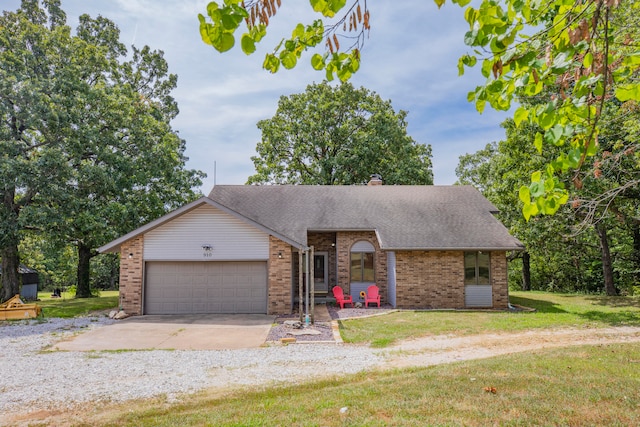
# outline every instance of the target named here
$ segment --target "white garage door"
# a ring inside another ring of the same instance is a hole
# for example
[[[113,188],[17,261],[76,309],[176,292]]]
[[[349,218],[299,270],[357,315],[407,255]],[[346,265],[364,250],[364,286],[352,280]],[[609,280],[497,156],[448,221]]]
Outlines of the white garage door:
[[[267,313],[267,273],[266,262],[146,262],[145,310],[145,314],[188,314],[211,313]]]

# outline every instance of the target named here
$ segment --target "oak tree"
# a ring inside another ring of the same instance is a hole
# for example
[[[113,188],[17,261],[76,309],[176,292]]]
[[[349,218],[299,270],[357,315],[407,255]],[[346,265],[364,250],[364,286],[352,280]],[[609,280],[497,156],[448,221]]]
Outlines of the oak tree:
[[[258,127],[262,132],[262,140],[256,147],[257,155],[252,158],[257,173],[248,179],[248,184],[309,184],[340,185],[366,183],[372,173],[381,174],[386,184],[433,184],[431,165],[431,146],[415,142],[407,133],[406,111],[395,112],[390,101],[384,101],[379,95],[364,88],[357,89],[347,82],[335,87],[325,83],[309,85],[304,93],[280,97],[276,114],[271,119],[259,121]]]
[[[18,293],[17,267],[19,262],[18,245],[25,232],[46,234],[47,238],[73,245],[78,253],[77,297],[89,297],[89,262],[98,246],[194,197],[193,187],[200,184],[201,172],[185,170],[184,143],[171,128],[170,121],[179,112],[170,94],[175,87],[176,77],[170,74],[161,52],[135,48],[128,60],[126,49],[119,40],[119,30],[110,20],[83,15],[74,34],[66,23],[66,16],[58,0],[23,0],[20,10],[4,13],[0,20],[0,175],[3,195],[0,210],[0,254],[2,258],[2,300]]]

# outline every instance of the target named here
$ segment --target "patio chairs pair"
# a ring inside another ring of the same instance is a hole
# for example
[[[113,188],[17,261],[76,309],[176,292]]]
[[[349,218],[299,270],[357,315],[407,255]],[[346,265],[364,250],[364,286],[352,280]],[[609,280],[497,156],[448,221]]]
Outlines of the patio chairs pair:
[[[381,298],[379,292],[379,288],[375,285],[370,285],[367,289],[365,297],[365,307],[368,307],[368,303],[376,304],[380,307]],[[332,290],[337,303],[339,304],[341,309],[343,309],[345,304],[349,304],[353,305],[352,295],[345,296],[343,290],[340,286],[335,286]]]

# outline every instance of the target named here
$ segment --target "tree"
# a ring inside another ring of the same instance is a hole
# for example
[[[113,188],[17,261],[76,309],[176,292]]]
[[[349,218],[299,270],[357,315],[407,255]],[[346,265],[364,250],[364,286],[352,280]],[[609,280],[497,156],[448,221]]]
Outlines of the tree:
[[[464,15],[470,29],[464,36],[465,43],[474,49],[472,54],[463,55],[458,62],[460,72],[479,63],[486,83],[471,91],[468,98],[481,113],[487,104],[498,110],[509,110],[515,100],[540,94],[547,88],[558,88],[558,96],[543,103],[518,107],[513,118],[517,126],[525,123],[541,126],[532,143],[539,152],[555,147],[562,147],[558,157],[530,175],[530,184],[519,186],[523,213],[527,219],[534,215],[555,213],[568,199],[569,191],[559,175],[573,171],[575,182],[579,183],[581,170],[586,160],[597,152],[598,136],[602,130],[600,120],[604,100],[614,97],[623,102],[640,102],[640,52],[634,42],[638,37],[640,5],[636,2],[623,2],[619,0],[587,0],[579,2],[560,0],[529,2],[518,0],[482,0],[478,7],[467,6],[471,0],[451,0],[465,9]],[[359,69],[361,47],[370,28],[370,13],[365,1],[327,0],[310,0],[311,8],[323,16],[309,25],[297,24],[290,37],[281,41],[273,52],[266,55],[263,68],[276,73],[281,67],[294,68],[305,51],[324,45],[324,52],[311,56],[311,67],[325,71],[329,81],[335,74],[343,82]],[[241,38],[241,47],[246,54],[255,52],[255,44],[265,36],[269,23],[281,6],[281,0],[225,0],[222,6],[212,1],[207,8],[207,17],[199,15],[202,40],[222,52],[231,49],[235,43],[234,33],[244,24],[246,31]],[[440,8],[447,0],[433,0]]]
[[[433,175],[431,169],[431,147],[414,141],[407,133],[406,111],[395,112],[390,101],[384,101],[375,93],[364,88],[356,89],[348,83],[333,87],[326,82],[319,84],[309,85],[304,93],[280,98],[277,111],[273,118],[259,122],[258,127],[262,132],[262,140],[255,149],[259,155],[252,157],[257,173],[248,179],[249,184],[273,183],[338,185],[366,183],[372,173],[380,173],[387,184],[433,184]]]
[[[5,300],[20,292],[17,272],[19,263],[18,246],[21,231],[25,225],[22,221],[24,211],[29,209],[40,191],[55,191],[55,183],[63,179],[70,169],[64,163],[61,147],[64,137],[58,130],[69,126],[70,118],[63,107],[72,87],[65,82],[66,72],[76,59],[68,31],[60,24],[65,20],[57,2],[47,2],[48,15],[41,9],[36,1],[25,1],[18,12],[5,12],[0,20],[0,110],[0,182],[2,186],[2,205],[0,209],[0,255],[2,259],[2,290],[0,300]]]
[[[169,74],[161,52],[152,52],[148,47],[133,50],[132,59],[125,61],[127,50],[120,42],[118,28],[108,19],[82,16],[76,34],[72,35],[58,0],[46,0],[42,9],[38,0],[24,0],[18,12],[4,12],[0,22],[0,119],[0,177],[3,184],[3,197],[0,218],[3,232],[0,238],[0,252],[3,262],[3,288],[1,298],[6,299],[18,292],[17,272],[19,243],[25,230],[46,234],[49,239],[75,246],[78,254],[77,297],[90,296],[90,260],[97,246],[195,197],[192,187],[199,185],[202,173],[185,170],[184,143],[171,128],[170,121],[179,111],[169,93],[176,85],[176,77]]]

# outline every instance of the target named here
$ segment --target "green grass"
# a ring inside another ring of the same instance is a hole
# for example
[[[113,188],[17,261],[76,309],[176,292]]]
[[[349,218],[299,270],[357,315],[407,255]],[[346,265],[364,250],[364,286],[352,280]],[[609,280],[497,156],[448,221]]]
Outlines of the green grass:
[[[47,292],[38,292],[39,301],[36,303],[43,308],[43,313],[45,318],[61,317],[62,318],[69,318],[88,314],[94,311],[105,310],[118,307],[118,291],[102,291],[99,297],[85,298],[81,298],[77,299],[63,291],[61,298],[51,298],[51,293]]]
[[[640,425],[640,343],[562,348],[424,368],[366,373],[292,386],[233,392],[222,397],[204,393],[190,396],[177,405],[158,402],[131,402],[110,409],[108,418],[77,425],[134,426],[384,426],[391,425],[414,426],[475,426],[498,425],[504,426],[595,425],[620,426]],[[495,387],[496,394],[485,391],[485,387]]]
[[[359,319],[344,320],[339,322],[341,334],[345,342],[356,343],[369,343],[373,346],[384,347],[398,340],[433,335],[448,334],[465,335],[489,332],[515,331],[544,328],[571,327],[640,326],[640,297],[613,297],[567,294],[556,294],[541,292],[511,292],[510,303],[537,309],[533,312],[477,311],[402,311],[383,316]]]

